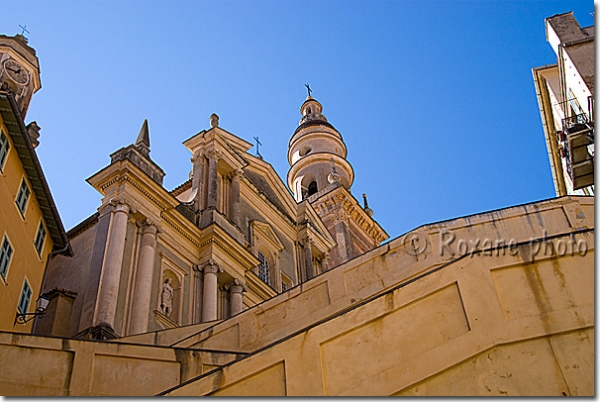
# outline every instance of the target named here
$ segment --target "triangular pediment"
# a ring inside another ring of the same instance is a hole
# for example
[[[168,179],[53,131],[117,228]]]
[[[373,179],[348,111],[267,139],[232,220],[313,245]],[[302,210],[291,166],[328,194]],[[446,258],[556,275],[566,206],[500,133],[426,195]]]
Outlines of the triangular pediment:
[[[250,163],[246,166],[244,170],[254,172],[255,176],[259,176],[270,189],[270,196],[276,198],[271,201],[276,202],[285,212],[291,216],[296,216],[297,204],[293,197],[292,193],[288,189],[271,164],[261,159],[250,154],[247,153],[244,155]]]
[[[233,147],[240,152],[245,153],[254,145],[219,127],[216,127],[208,131],[209,134],[212,130],[213,131],[224,139]]]
[[[283,250],[284,246],[272,228],[268,223],[261,222],[256,220],[250,221],[251,231],[253,236],[257,235],[268,241],[275,248],[279,251]]]

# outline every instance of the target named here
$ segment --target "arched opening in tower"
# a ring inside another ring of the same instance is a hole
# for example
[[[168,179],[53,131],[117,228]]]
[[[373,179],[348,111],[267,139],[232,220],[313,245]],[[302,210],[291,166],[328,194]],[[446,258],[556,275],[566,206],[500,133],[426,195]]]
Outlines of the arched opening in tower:
[[[308,191],[307,196],[310,196],[318,192],[317,182],[316,181],[312,181],[309,185],[308,187]]]

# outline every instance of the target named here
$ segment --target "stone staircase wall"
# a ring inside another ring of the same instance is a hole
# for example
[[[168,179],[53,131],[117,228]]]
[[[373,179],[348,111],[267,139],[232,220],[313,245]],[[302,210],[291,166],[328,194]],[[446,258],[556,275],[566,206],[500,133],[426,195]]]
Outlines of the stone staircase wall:
[[[332,316],[229,364],[160,394],[170,396],[212,395],[291,396],[447,395],[500,396],[594,395],[594,232],[584,232],[573,238],[589,242],[586,255],[543,256],[532,262],[513,255],[490,258],[486,261],[465,257],[429,271],[416,280],[404,282],[340,314]],[[568,241],[571,237],[566,234],[553,239]]]

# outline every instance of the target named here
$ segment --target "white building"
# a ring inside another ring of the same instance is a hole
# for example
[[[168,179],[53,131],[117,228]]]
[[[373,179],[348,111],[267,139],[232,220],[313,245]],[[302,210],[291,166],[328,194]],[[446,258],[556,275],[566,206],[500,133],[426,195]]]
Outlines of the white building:
[[[533,68],[533,74],[556,192],[558,196],[569,194],[594,195],[593,163],[594,146],[594,26],[581,28],[571,12],[563,14],[559,14],[546,19],[546,38],[557,56],[557,64]]]

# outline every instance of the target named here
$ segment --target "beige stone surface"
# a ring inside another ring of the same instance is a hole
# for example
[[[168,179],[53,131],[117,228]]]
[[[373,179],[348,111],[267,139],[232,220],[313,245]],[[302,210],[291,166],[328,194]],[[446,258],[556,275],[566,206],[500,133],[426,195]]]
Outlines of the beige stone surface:
[[[2,364],[0,368],[0,394],[6,396],[68,396],[136,396],[153,395],[236,359],[238,355],[225,353],[136,345],[128,345],[105,342],[63,339],[5,333],[0,333],[0,361],[11,364]]]

